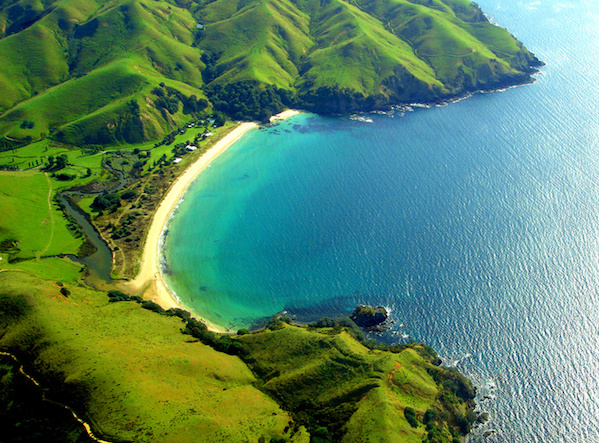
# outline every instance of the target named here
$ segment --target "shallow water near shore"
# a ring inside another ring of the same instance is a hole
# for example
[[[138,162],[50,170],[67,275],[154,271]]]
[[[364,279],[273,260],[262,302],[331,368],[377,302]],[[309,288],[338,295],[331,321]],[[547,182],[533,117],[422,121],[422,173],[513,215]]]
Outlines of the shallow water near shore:
[[[517,2],[480,0],[481,8],[525,43],[546,65],[535,84],[489,94],[480,94],[447,106],[409,111],[404,116],[368,115],[373,123],[345,118],[327,118],[305,113],[265,129],[251,131],[214,162],[191,187],[168,226],[168,234],[163,249],[168,270],[166,280],[184,304],[212,322],[233,329],[249,326],[285,309],[303,319],[347,313],[358,303],[382,304],[392,309],[393,329],[383,339],[395,342],[405,335],[431,344],[447,362],[453,362],[478,384],[480,409],[490,412],[491,420],[473,433],[470,442],[599,442],[599,88],[599,16],[596,2]]]

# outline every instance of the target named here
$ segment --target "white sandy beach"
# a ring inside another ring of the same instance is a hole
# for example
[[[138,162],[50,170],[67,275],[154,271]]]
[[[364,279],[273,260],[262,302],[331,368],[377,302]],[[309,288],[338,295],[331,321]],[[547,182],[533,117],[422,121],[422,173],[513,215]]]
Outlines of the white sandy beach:
[[[302,111],[294,110],[287,110],[271,117],[270,120],[271,123],[276,121],[279,120],[283,120],[298,114],[302,113]]]
[[[162,231],[172,212],[191,183],[212,161],[225,151],[243,135],[251,129],[257,127],[256,123],[246,122],[241,124],[233,130],[206,152],[181,175],[173,184],[155,212],[152,223],[148,231],[138,274],[133,280],[125,284],[126,289],[139,294],[143,290],[143,296],[157,303],[165,309],[176,307],[183,308],[175,297],[166,286],[161,276],[159,268],[159,243]],[[290,117],[299,113],[299,111],[288,110],[270,118],[272,122]],[[217,332],[228,332],[207,322],[206,323],[211,330]]]

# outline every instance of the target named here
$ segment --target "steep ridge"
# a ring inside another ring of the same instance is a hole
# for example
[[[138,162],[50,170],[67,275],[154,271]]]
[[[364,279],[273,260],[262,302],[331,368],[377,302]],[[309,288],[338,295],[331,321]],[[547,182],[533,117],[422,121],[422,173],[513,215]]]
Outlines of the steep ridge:
[[[189,97],[222,102],[214,108],[228,113],[234,118],[263,118],[289,105],[326,113],[340,113],[383,108],[392,104],[442,101],[477,90],[487,90],[531,81],[530,75],[541,62],[505,30],[490,23],[477,5],[465,0],[320,0],[222,0],[208,1],[84,0],[36,1],[0,2],[0,134],[16,139],[49,137],[75,144],[116,144],[158,139],[205,108],[184,106]],[[180,102],[170,106],[160,106],[159,96],[151,92],[161,83],[175,90]],[[251,105],[246,102],[266,91],[268,96]],[[244,101],[241,110],[232,111],[228,104]],[[239,88],[248,89],[250,98],[239,96]]]

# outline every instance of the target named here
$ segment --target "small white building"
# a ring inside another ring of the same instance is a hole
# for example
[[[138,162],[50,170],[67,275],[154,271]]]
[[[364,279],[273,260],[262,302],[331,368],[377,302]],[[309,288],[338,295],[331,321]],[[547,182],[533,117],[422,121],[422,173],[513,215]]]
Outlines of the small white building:
[[[173,160],[173,164],[176,164],[181,162],[182,160],[182,158],[174,158]]]
[[[194,151],[194,150],[198,149],[197,146],[189,145],[188,146],[187,144],[186,149],[190,151]]]
[[[201,134],[205,137],[209,137],[213,136],[213,133],[211,132],[206,132],[208,133]]]
[[[204,29],[204,25],[200,23],[197,23],[196,26],[197,29]]]

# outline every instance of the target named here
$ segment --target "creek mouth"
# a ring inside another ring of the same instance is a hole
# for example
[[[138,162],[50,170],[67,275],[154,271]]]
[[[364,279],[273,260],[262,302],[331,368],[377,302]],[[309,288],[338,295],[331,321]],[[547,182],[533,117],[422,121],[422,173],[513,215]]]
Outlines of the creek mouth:
[[[82,257],[69,255],[70,259],[82,264],[86,267],[88,274],[85,282],[94,287],[99,288],[114,282],[111,276],[113,257],[112,251],[91,221],[89,215],[84,212],[71,202],[71,197],[76,196],[83,196],[83,197],[100,195],[97,193],[87,193],[79,191],[64,191],[59,194],[59,201],[67,215],[78,224],[87,239],[93,246],[95,250],[92,254]],[[112,168],[108,163],[104,162],[105,167],[118,176],[118,183],[109,192],[117,192],[123,189],[127,186],[128,182],[123,172]]]
[[[73,260],[78,262],[86,266],[88,273],[86,280],[87,283],[95,287],[112,283],[111,273],[112,261],[112,252],[97,230],[83,213],[72,205],[68,197],[79,194],[84,195],[79,193],[62,192],[59,196],[60,203],[69,217],[77,223],[88,240],[95,247],[95,252],[85,257],[68,256]]]

